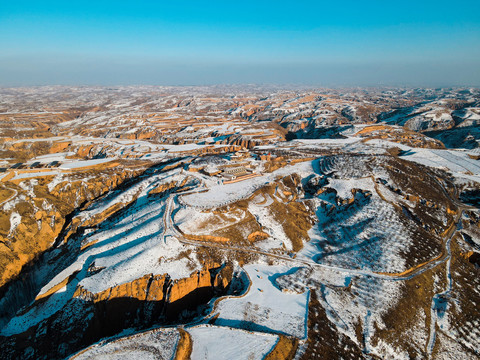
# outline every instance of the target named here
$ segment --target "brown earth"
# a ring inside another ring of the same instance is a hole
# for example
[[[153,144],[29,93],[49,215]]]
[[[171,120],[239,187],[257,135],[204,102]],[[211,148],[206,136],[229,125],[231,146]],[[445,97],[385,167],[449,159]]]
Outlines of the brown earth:
[[[437,149],[443,149],[445,148],[444,144],[440,141],[426,136],[417,132],[409,130],[405,128],[395,127],[387,125],[374,125],[363,128],[354,135],[362,137],[366,140],[377,139],[382,139],[414,147],[430,148]]]
[[[288,337],[284,335],[279,335],[279,340],[275,346],[272,351],[265,356],[264,360],[292,360],[295,356],[298,346],[298,339]]]
[[[182,328],[178,328],[180,335],[180,339],[177,345],[174,360],[189,360],[191,357],[192,352],[193,348],[193,342],[190,334]]]
[[[356,360],[366,358],[356,343],[346,336],[338,332],[334,324],[329,321],[326,313],[319,301],[316,293],[312,290],[309,304],[308,315],[308,338],[306,342],[306,347],[304,352],[300,358],[305,360],[316,359],[327,359],[331,360],[342,359],[347,359]]]
[[[225,294],[233,275],[232,264],[217,265],[212,263],[200,271],[192,273],[189,278],[172,281],[168,275],[147,275],[131,282],[119,285],[96,294],[94,294],[79,286],[75,292],[75,296],[59,311],[21,334],[5,337],[0,336],[0,348],[6,358],[39,359],[52,359],[63,358],[105,337],[110,337],[130,327],[134,327],[138,330],[145,329],[155,324],[165,324],[178,323],[179,317],[187,310],[196,312],[197,307],[208,303],[212,297]],[[188,358],[191,350],[191,339],[184,333],[177,349],[177,358]],[[45,302],[46,298],[37,301],[33,306],[40,305]],[[56,296],[52,291],[48,296]],[[52,335],[62,333],[61,337]]]
[[[23,266],[31,262],[52,245],[63,230],[66,216],[73,212],[77,206],[99,197],[122,184],[126,179],[137,175],[144,170],[134,171],[90,170],[82,173],[81,180],[73,180],[68,177],[49,192],[47,185],[54,178],[50,176],[38,179],[38,185],[34,186],[35,199],[27,196],[25,201],[18,202],[12,211],[16,211],[23,218],[12,234],[9,234],[11,212],[0,211],[0,287],[20,273]],[[99,223],[107,216],[111,215],[116,209],[108,209],[105,213],[89,220],[89,225],[94,225]],[[74,220],[69,229],[64,235],[65,240],[74,233],[80,224]],[[10,189],[15,189],[20,194],[25,194],[24,190],[13,183],[9,183]],[[84,176],[94,175],[90,180],[83,181]],[[42,210],[45,204],[51,206],[51,210]]]

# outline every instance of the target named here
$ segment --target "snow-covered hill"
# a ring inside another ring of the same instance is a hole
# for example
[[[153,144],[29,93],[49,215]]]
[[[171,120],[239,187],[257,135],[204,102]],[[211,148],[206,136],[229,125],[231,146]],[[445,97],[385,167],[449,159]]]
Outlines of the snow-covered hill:
[[[52,87],[29,89],[1,89],[2,127],[0,197],[0,351],[4,359],[91,359],[150,358],[200,359],[425,358],[478,358],[480,345],[480,229],[480,160],[475,146],[479,91],[475,89],[291,89],[239,87],[172,88],[162,87],[78,88]],[[470,132],[467,142],[453,140],[460,131]]]

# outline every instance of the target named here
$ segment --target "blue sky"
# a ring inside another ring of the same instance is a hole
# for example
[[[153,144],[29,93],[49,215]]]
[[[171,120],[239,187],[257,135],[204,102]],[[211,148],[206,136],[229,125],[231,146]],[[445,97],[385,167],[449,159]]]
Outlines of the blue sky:
[[[341,1],[245,1],[241,2],[221,1],[99,1],[1,1],[0,6],[0,85],[8,86],[52,84],[144,84],[175,85],[227,83],[289,83],[315,85],[406,85],[421,86],[480,85],[480,1]]]

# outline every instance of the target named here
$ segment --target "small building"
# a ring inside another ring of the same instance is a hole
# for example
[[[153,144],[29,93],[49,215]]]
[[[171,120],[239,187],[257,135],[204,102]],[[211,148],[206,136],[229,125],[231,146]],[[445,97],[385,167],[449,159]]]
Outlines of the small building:
[[[23,163],[17,163],[13,165],[12,164],[11,169],[18,169],[22,167]]]
[[[243,149],[236,152],[230,157],[232,161],[240,161],[245,159],[251,156],[248,150],[245,150]]]
[[[223,175],[233,175],[240,176],[245,175],[250,173],[250,171],[244,166],[240,166],[236,167],[226,168],[223,170]]]
[[[231,181],[236,179],[237,177],[236,175],[232,174],[223,174],[223,177],[225,181]]]
[[[216,167],[212,166],[208,166],[203,169],[203,171],[204,173],[209,176],[213,176],[217,175],[221,173],[221,170]]]
[[[223,177],[223,184],[235,183],[241,181],[253,178],[254,177],[261,176],[261,174],[255,173],[252,172],[245,175],[238,176],[233,174],[224,174]]]

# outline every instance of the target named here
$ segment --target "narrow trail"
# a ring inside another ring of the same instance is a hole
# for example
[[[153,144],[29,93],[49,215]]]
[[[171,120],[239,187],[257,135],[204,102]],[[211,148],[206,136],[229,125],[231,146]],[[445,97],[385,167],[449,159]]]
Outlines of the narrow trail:
[[[426,349],[428,354],[430,358],[434,348],[436,340],[437,334],[436,335],[437,330],[438,318],[443,316],[448,304],[448,297],[450,292],[452,288],[453,283],[451,275],[451,241],[456,232],[460,227],[462,223],[457,223],[457,226],[447,241],[447,245],[446,245],[448,252],[446,266],[446,272],[447,284],[444,291],[436,294],[432,297],[429,340]]]
[[[365,276],[388,280],[400,281],[409,280],[443,263],[449,256],[449,242],[456,232],[456,227],[452,227],[444,246],[446,251],[440,258],[435,258],[428,262],[412,270],[408,270],[402,273],[384,273],[365,270],[343,268],[330,265],[316,263],[308,260],[292,258],[286,255],[274,254],[266,251],[244,247],[230,246],[232,245],[199,241],[186,239],[177,227],[172,219],[173,207],[176,195],[171,195],[167,201],[167,205],[164,217],[165,230],[164,234],[173,236],[179,241],[184,244],[194,246],[215,248],[220,250],[250,253],[269,257],[294,263],[298,265],[302,265],[310,268],[323,269],[356,276]],[[461,218],[462,212],[457,215],[456,223],[457,225]]]
[[[175,223],[174,217],[177,209],[185,205],[181,199],[183,195],[207,191],[203,183],[203,187],[179,193],[171,193],[166,199],[165,207],[161,219],[161,227],[158,238],[166,244],[169,240],[177,241],[188,246],[213,248],[223,251],[248,253],[288,262],[295,266],[299,266],[314,270],[325,270],[355,277],[366,277],[392,281],[407,281],[446,262],[446,267],[448,282],[443,291],[434,295],[432,299],[430,332],[426,349],[429,356],[433,351],[435,344],[438,319],[442,316],[442,307],[452,288],[452,280],[450,276],[451,249],[450,247],[452,239],[460,228],[463,212],[469,208],[452,200],[459,210],[452,221],[451,227],[442,235],[443,248],[441,254],[427,261],[401,273],[384,273],[358,269],[352,269],[317,263],[306,258],[295,258],[286,254],[269,252],[256,248],[244,247],[226,243],[219,243],[191,240],[185,238],[183,233]],[[372,328],[370,323],[371,315],[370,310],[364,318],[365,326],[363,330],[363,351],[367,354],[371,351],[370,339]],[[208,322],[213,315],[218,303],[227,298],[232,297],[228,295],[215,300],[208,315],[200,317],[184,325],[188,327]],[[330,316],[335,319],[336,326],[344,329],[349,327],[342,318],[328,302],[323,291],[324,301],[330,311]],[[380,190],[375,186],[376,191],[382,197]],[[253,282],[249,281],[249,288]],[[449,193],[444,193],[450,198]],[[245,296],[248,291],[240,296]]]
[[[460,203],[451,197],[440,182],[434,178],[432,179],[440,186],[444,194],[458,209],[456,216],[447,232],[445,234],[442,244],[443,248],[441,253],[438,256],[431,259],[424,263],[420,264],[401,273],[386,273],[376,272],[379,274],[390,276],[398,280],[408,280],[425,272],[445,262],[450,256],[450,241],[456,233],[461,221],[464,211],[471,209],[471,207]],[[398,207],[398,205],[388,201],[379,189],[372,175],[372,181],[374,181],[376,191],[380,198],[395,207]],[[458,194],[456,187],[455,190],[455,194]]]
[[[444,237],[442,253],[438,257],[407,271],[409,274],[406,279],[412,278],[436,267],[446,262],[446,270],[447,284],[444,291],[434,294],[432,298],[430,317],[430,325],[428,342],[426,346],[426,351],[429,357],[431,357],[435,345],[437,334],[437,330],[438,318],[442,316],[448,304],[448,297],[452,287],[451,268],[451,242],[453,238],[462,225],[461,221],[465,211],[471,210],[473,207],[463,204],[457,200],[458,196],[458,189],[454,186],[454,198],[448,193],[443,184],[434,177],[431,178],[440,186],[445,196],[458,208],[457,213],[451,225],[445,233]],[[386,201],[376,185],[375,186],[377,193]],[[395,278],[400,280],[402,277],[396,276]]]
[[[447,299],[452,287],[452,280],[450,271],[451,259],[449,259],[446,264],[447,284],[446,288],[443,292],[435,294],[432,299],[431,310],[430,330],[429,339],[426,349],[430,359],[436,342],[438,318],[442,316],[447,306]]]
[[[375,272],[367,270],[351,269],[316,263],[306,259],[299,259],[280,254],[276,254],[261,250],[224,244],[198,241],[186,239],[176,225],[172,217],[175,209],[175,204],[180,204],[175,198],[181,194],[173,194],[168,198],[164,218],[165,236],[170,235],[174,237],[180,242],[186,245],[201,247],[208,247],[225,251],[244,252],[258,255],[285,261],[312,269],[323,269],[353,276],[374,278],[393,281],[407,281],[432,269],[446,263],[447,284],[444,290],[434,295],[432,299],[431,312],[430,332],[426,349],[427,353],[430,357],[433,351],[437,335],[437,328],[438,320],[446,309],[448,296],[452,287],[452,280],[450,272],[451,256],[451,241],[461,227],[461,220],[464,212],[471,208],[460,203],[456,199],[452,199],[451,196],[440,182],[438,182],[444,193],[448,198],[458,209],[452,223],[448,229],[443,235],[443,248],[441,254],[431,259],[424,263],[420,264],[401,273],[387,273]],[[368,353],[368,330],[364,333],[365,349]],[[374,187],[381,198],[387,201],[381,193],[377,186]],[[455,194],[459,193],[455,187]]]
[[[17,196],[18,195],[18,191],[15,189],[7,188],[10,190],[14,191],[14,194],[12,195],[7,199],[1,202],[0,203],[0,207],[7,202],[11,200]]]

